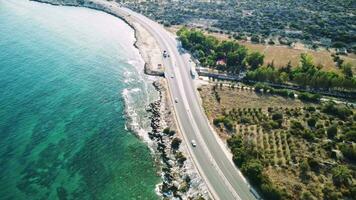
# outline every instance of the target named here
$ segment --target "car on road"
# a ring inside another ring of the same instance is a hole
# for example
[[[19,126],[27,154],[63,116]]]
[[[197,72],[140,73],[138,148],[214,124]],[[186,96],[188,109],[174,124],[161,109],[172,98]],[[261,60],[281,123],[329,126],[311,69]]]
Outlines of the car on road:
[[[195,140],[191,140],[191,145],[194,147],[198,146],[197,145]]]
[[[174,77],[174,75],[171,75],[172,80]]]
[[[175,103],[178,103],[178,99],[176,97],[175,99]]]

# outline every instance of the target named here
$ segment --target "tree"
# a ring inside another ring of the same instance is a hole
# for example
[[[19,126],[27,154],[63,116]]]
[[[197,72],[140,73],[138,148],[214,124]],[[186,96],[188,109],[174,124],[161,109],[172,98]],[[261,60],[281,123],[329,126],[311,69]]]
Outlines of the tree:
[[[239,167],[241,167],[244,162],[248,159],[248,155],[246,153],[243,148],[239,148],[235,149],[232,149],[233,156],[233,160],[235,164]]]
[[[227,140],[227,142],[228,146],[232,149],[242,148],[243,146],[243,141],[241,136],[239,135],[233,135],[232,137]]]
[[[303,72],[306,72],[311,69],[314,68],[313,59],[310,55],[303,53],[301,55],[301,61],[300,59],[301,64],[301,68]]]
[[[353,77],[352,66],[350,63],[345,63],[347,64],[343,64],[342,63],[341,68],[344,74],[347,78],[351,78]]]
[[[242,171],[244,175],[246,175],[251,182],[252,183],[256,185],[260,185],[262,182],[262,177],[263,167],[260,161],[256,160],[257,159],[253,159],[248,161],[242,165],[241,170]]]
[[[250,54],[247,58],[247,62],[250,66],[252,70],[256,69],[262,65],[264,61],[264,55],[258,52],[254,52]]]

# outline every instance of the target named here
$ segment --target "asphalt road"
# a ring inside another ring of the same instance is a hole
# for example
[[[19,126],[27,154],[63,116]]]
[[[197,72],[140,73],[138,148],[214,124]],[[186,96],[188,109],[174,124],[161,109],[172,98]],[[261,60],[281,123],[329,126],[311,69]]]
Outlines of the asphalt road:
[[[213,131],[200,104],[200,99],[197,93],[190,71],[190,60],[189,55],[180,51],[179,44],[174,36],[165,30],[162,26],[142,15],[125,8],[121,8],[122,11],[127,13],[132,18],[139,23],[151,33],[157,40],[162,50],[166,50],[171,57],[164,58],[165,73],[172,99],[179,101],[173,105],[179,126],[194,162],[207,185],[211,194],[214,199],[226,200],[239,199],[245,200],[256,199],[256,197],[251,193],[249,185],[238,170],[234,165],[231,159],[226,152],[224,145]],[[191,140],[195,140],[197,145],[195,148],[191,144]]]

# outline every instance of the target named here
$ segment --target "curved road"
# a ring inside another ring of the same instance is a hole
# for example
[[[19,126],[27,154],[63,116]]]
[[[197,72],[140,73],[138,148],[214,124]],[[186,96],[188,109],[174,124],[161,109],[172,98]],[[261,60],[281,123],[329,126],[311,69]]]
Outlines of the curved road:
[[[174,36],[165,30],[162,26],[142,15],[121,6],[120,10],[139,23],[153,35],[162,49],[167,51],[170,57],[164,59],[165,73],[169,88],[171,97],[173,100],[177,99],[177,103],[174,103],[174,108],[179,127],[195,164],[206,183],[213,198],[223,200],[241,199],[242,200],[252,200],[257,198],[250,192],[250,186],[242,176],[226,153],[222,144],[210,125],[200,104],[200,99],[197,93],[194,82],[190,74],[190,60],[189,55],[179,51],[179,44]],[[192,147],[190,140],[196,140],[197,147]]]

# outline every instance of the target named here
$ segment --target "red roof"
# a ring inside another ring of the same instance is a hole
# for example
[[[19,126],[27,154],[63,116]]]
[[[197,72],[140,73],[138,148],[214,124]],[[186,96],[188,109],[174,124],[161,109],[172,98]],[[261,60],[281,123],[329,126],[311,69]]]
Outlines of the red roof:
[[[225,59],[219,59],[218,61],[217,59],[216,65],[226,65],[226,63]]]

